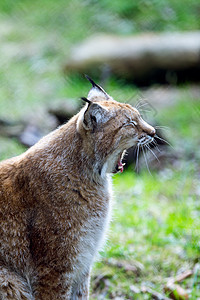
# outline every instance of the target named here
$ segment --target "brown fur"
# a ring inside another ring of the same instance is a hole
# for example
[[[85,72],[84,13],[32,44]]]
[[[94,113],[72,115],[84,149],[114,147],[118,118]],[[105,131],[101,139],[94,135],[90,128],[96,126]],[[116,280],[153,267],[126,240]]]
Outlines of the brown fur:
[[[143,137],[147,137],[155,135],[155,130],[142,120],[137,110],[126,104],[118,103],[108,96],[103,89],[94,85],[88,96],[89,102],[82,110],[67,123],[44,138],[22,155],[0,163],[0,299],[16,299],[20,300],[29,299],[47,300],[64,299],[88,299],[89,276],[92,263],[104,237],[105,230],[109,222],[111,195],[110,179],[108,173],[112,172],[124,150],[136,143]],[[133,125],[130,120],[137,122]]]

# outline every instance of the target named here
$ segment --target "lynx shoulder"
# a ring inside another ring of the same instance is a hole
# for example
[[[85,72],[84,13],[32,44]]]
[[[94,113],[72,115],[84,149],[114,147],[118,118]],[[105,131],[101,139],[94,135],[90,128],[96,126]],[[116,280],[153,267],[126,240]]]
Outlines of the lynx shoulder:
[[[19,300],[30,299],[47,300],[64,299],[88,299],[88,292],[91,267],[97,253],[102,245],[109,222],[112,197],[110,173],[123,171],[122,157],[125,149],[137,144],[143,145],[152,141],[156,131],[142,119],[138,111],[129,105],[120,103],[114,100],[98,85],[88,78],[93,85],[87,97],[82,99],[87,103],[82,110],[67,123],[42,139],[35,145],[20,156],[4,161],[0,163],[0,299],[15,299]]]

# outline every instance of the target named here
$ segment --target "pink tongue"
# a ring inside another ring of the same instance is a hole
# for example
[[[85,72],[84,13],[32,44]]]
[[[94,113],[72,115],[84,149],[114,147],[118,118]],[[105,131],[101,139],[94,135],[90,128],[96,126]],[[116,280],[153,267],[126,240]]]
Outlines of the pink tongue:
[[[119,169],[121,173],[122,173],[124,169],[123,166],[122,161],[120,159],[118,162],[118,167],[122,167]]]

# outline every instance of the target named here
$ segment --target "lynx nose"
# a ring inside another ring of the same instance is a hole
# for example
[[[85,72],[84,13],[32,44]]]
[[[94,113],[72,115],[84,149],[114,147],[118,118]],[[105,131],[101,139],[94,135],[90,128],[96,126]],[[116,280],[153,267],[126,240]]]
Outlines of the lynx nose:
[[[150,131],[149,129],[148,135],[151,135],[149,136],[154,137],[156,133],[156,130],[151,126],[150,125],[151,129]]]
[[[141,127],[143,132],[152,137],[154,137],[156,133],[156,130],[150,125],[142,119],[141,120]]]

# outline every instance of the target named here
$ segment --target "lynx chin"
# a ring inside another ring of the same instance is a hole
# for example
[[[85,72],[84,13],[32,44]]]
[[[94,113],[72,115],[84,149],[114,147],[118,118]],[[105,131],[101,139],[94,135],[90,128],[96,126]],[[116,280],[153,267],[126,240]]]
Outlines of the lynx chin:
[[[156,130],[142,119],[137,109],[127,104],[120,103],[116,101],[91,79],[86,77],[93,84],[87,98],[82,98],[86,103],[79,113],[61,127],[46,136],[20,156],[9,159],[0,163],[0,299],[35,300],[90,299],[88,294],[91,268],[97,253],[103,244],[110,217],[112,196],[111,183],[111,174],[123,170],[122,160],[124,151],[134,145],[145,145],[153,140]]]

